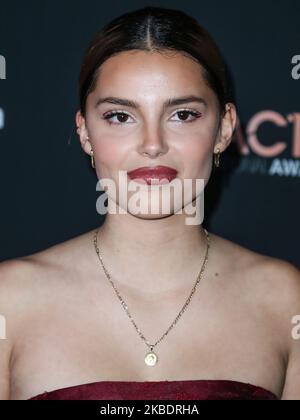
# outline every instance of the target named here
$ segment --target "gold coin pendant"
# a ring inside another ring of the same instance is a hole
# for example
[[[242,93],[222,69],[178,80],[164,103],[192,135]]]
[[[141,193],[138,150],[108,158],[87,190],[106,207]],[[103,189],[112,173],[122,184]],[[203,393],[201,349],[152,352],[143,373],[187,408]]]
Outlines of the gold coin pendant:
[[[149,366],[153,366],[157,363],[158,359],[157,355],[152,351],[151,351],[147,353],[145,357],[145,363]]]

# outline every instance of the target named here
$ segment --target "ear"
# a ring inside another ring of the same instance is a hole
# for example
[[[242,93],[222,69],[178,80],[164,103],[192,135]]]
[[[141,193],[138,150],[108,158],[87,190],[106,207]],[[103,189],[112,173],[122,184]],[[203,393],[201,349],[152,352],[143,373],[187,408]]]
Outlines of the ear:
[[[237,113],[235,105],[232,103],[227,103],[226,106],[225,111],[222,117],[217,138],[217,141],[215,145],[214,153],[217,153],[217,149],[219,148],[221,153],[228,147],[231,142],[235,128],[237,120]]]
[[[77,111],[75,118],[77,129],[77,131],[81,145],[82,148],[85,152],[86,153],[90,155],[92,148],[92,146],[89,140],[89,138],[85,122],[85,118],[82,115],[80,111]]]

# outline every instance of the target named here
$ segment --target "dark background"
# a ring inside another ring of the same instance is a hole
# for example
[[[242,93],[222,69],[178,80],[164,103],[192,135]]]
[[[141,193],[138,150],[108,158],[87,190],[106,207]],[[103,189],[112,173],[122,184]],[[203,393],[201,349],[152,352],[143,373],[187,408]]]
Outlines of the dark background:
[[[81,149],[75,130],[75,113],[78,108],[78,75],[83,54],[90,40],[103,25],[120,14],[148,5],[180,9],[194,16],[215,38],[226,60],[233,80],[242,132],[246,130],[249,120],[261,111],[269,110],[285,117],[289,114],[300,113],[300,81],[292,78],[292,57],[300,54],[300,2],[291,0],[238,2],[233,0],[222,1],[108,1],[22,1],[0,0],[0,54],[6,58],[6,80],[0,80],[0,106],[5,114],[4,126],[0,131],[1,208],[0,213],[0,260],[27,255],[85,232],[99,225],[99,216],[94,205],[99,194],[95,189],[96,178],[88,157]],[[260,127],[258,134],[262,145],[271,146],[279,140],[287,144],[286,150],[277,157],[260,156],[252,149],[246,156],[241,153],[235,141],[221,156],[221,168],[213,173],[205,194],[206,205],[204,226],[213,232],[258,252],[288,260],[300,268],[300,195],[300,166],[296,174],[270,174],[269,170],[276,158],[280,164],[299,164],[300,156],[293,156],[292,145],[295,126],[290,123],[281,128],[267,122]]]

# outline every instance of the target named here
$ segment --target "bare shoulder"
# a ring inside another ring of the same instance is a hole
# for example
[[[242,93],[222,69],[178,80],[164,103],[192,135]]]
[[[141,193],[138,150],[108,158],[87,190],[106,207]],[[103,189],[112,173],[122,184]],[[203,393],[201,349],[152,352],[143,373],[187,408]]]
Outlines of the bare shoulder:
[[[261,254],[222,238],[213,235],[217,249],[216,253],[218,261],[227,260],[223,265],[230,275],[224,277],[222,292],[229,289],[230,302],[233,302],[234,311],[245,321],[251,320],[253,328],[248,334],[254,338],[261,337],[266,346],[266,351],[270,360],[279,361],[277,370],[282,378],[282,399],[300,399],[300,348],[299,344],[300,336],[300,270],[293,264],[285,260]]]
[[[22,257],[7,260],[0,263],[0,336],[5,335],[4,339],[0,339],[0,399],[5,400],[10,399],[11,383],[14,378],[13,368],[22,348],[26,345],[27,339],[39,324],[40,319],[48,325],[53,313],[63,314],[67,300],[71,293],[77,293],[81,286],[77,280],[79,269],[84,264],[80,264],[88,250],[87,241],[92,234],[88,233],[57,244],[41,251]]]
[[[5,319],[7,335],[6,348],[13,348],[20,339],[33,324],[39,319],[41,315],[45,318],[51,312],[65,307],[67,299],[72,295],[79,294],[82,289],[81,281],[85,280],[84,272],[88,263],[87,253],[91,251],[90,240],[92,231],[54,245],[41,251],[22,257],[15,258],[0,262],[0,311],[1,319]]]
[[[24,314],[30,313],[30,309],[35,307],[38,298],[47,297],[47,292],[49,295],[54,288],[61,287],[63,283],[76,279],[74,275],[76,270],[85,270],[84,261],[87,261],[87,256],[91,249],[91,239],[92,231],[90,231],[32,254],[22,257],[14,258],[0,263],[0,312],[5,310],[9,312],[11,308],[16,316],[16,308]],[[28,312],[23,310],[28,308]]]
[[[241,281],[247,280],[254,284],[257,280],[258,285],[264,283],[266,286],[285,285],[287,290],[291,289],[295,292],[299,291],[300,283],[300,270],[294,265],[288,261],[259,253],[222,237],[212,234],[210,235],[216,245],[217,253],[220,261],[222,254],[224,260],[230,269],[240,273]]]
[[[8,400],[10,397],[10,385],[11,369],[10,369],[14,346],[18,338],[24,330],[26,324],[32,310],[34,300],[32,297],[32,291],[29,283],[31,283],[31,271],[28,264],[18,259],[12,259],[0,263],[0,305],[1,327],[1,335],[3,339],[0,339],[0,400]]]
[[[28,298],[22,294],[27,291],[26,295],[28,296],[32,290],[30,286],[33,282],[34,278],[33,274],[32,263],[25,258],[17,258],[0,262],[0,312],[2,313],[9,314],[12,309],[20,308],[19,304]]]
[[[296,266],[289,262],[282,259],[273,257],[259,253],[219,236],[212,234],[212,246],[215,242],[216,248],[216,257],[218,261],[222,261],[221,265],[231,276],[234,286],[247,293],[248,296],[253,298],[257,304],[261,303],[275,312],[288,316],[297,309],[300,313],[300,271]]]

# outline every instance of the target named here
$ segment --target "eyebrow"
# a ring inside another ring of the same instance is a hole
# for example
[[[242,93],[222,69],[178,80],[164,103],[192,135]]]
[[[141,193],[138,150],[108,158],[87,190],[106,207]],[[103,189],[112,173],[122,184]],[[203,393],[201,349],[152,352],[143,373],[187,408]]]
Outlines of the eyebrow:
[[[172,98],[167,99],[163,104],[163,109],[165,110],[167,108],[177,105],[181,105],[186,103],[195,102],[201,103],[207,107],[207,102],[201,97],[193,95],[188,96]],[[134,101],[126,99],[109,96],[110,97],[99,98],[95,104],[95,108],[104,103],[116,104],[117,105],[131,107],[136,109],[140,109],[140,104]]]

